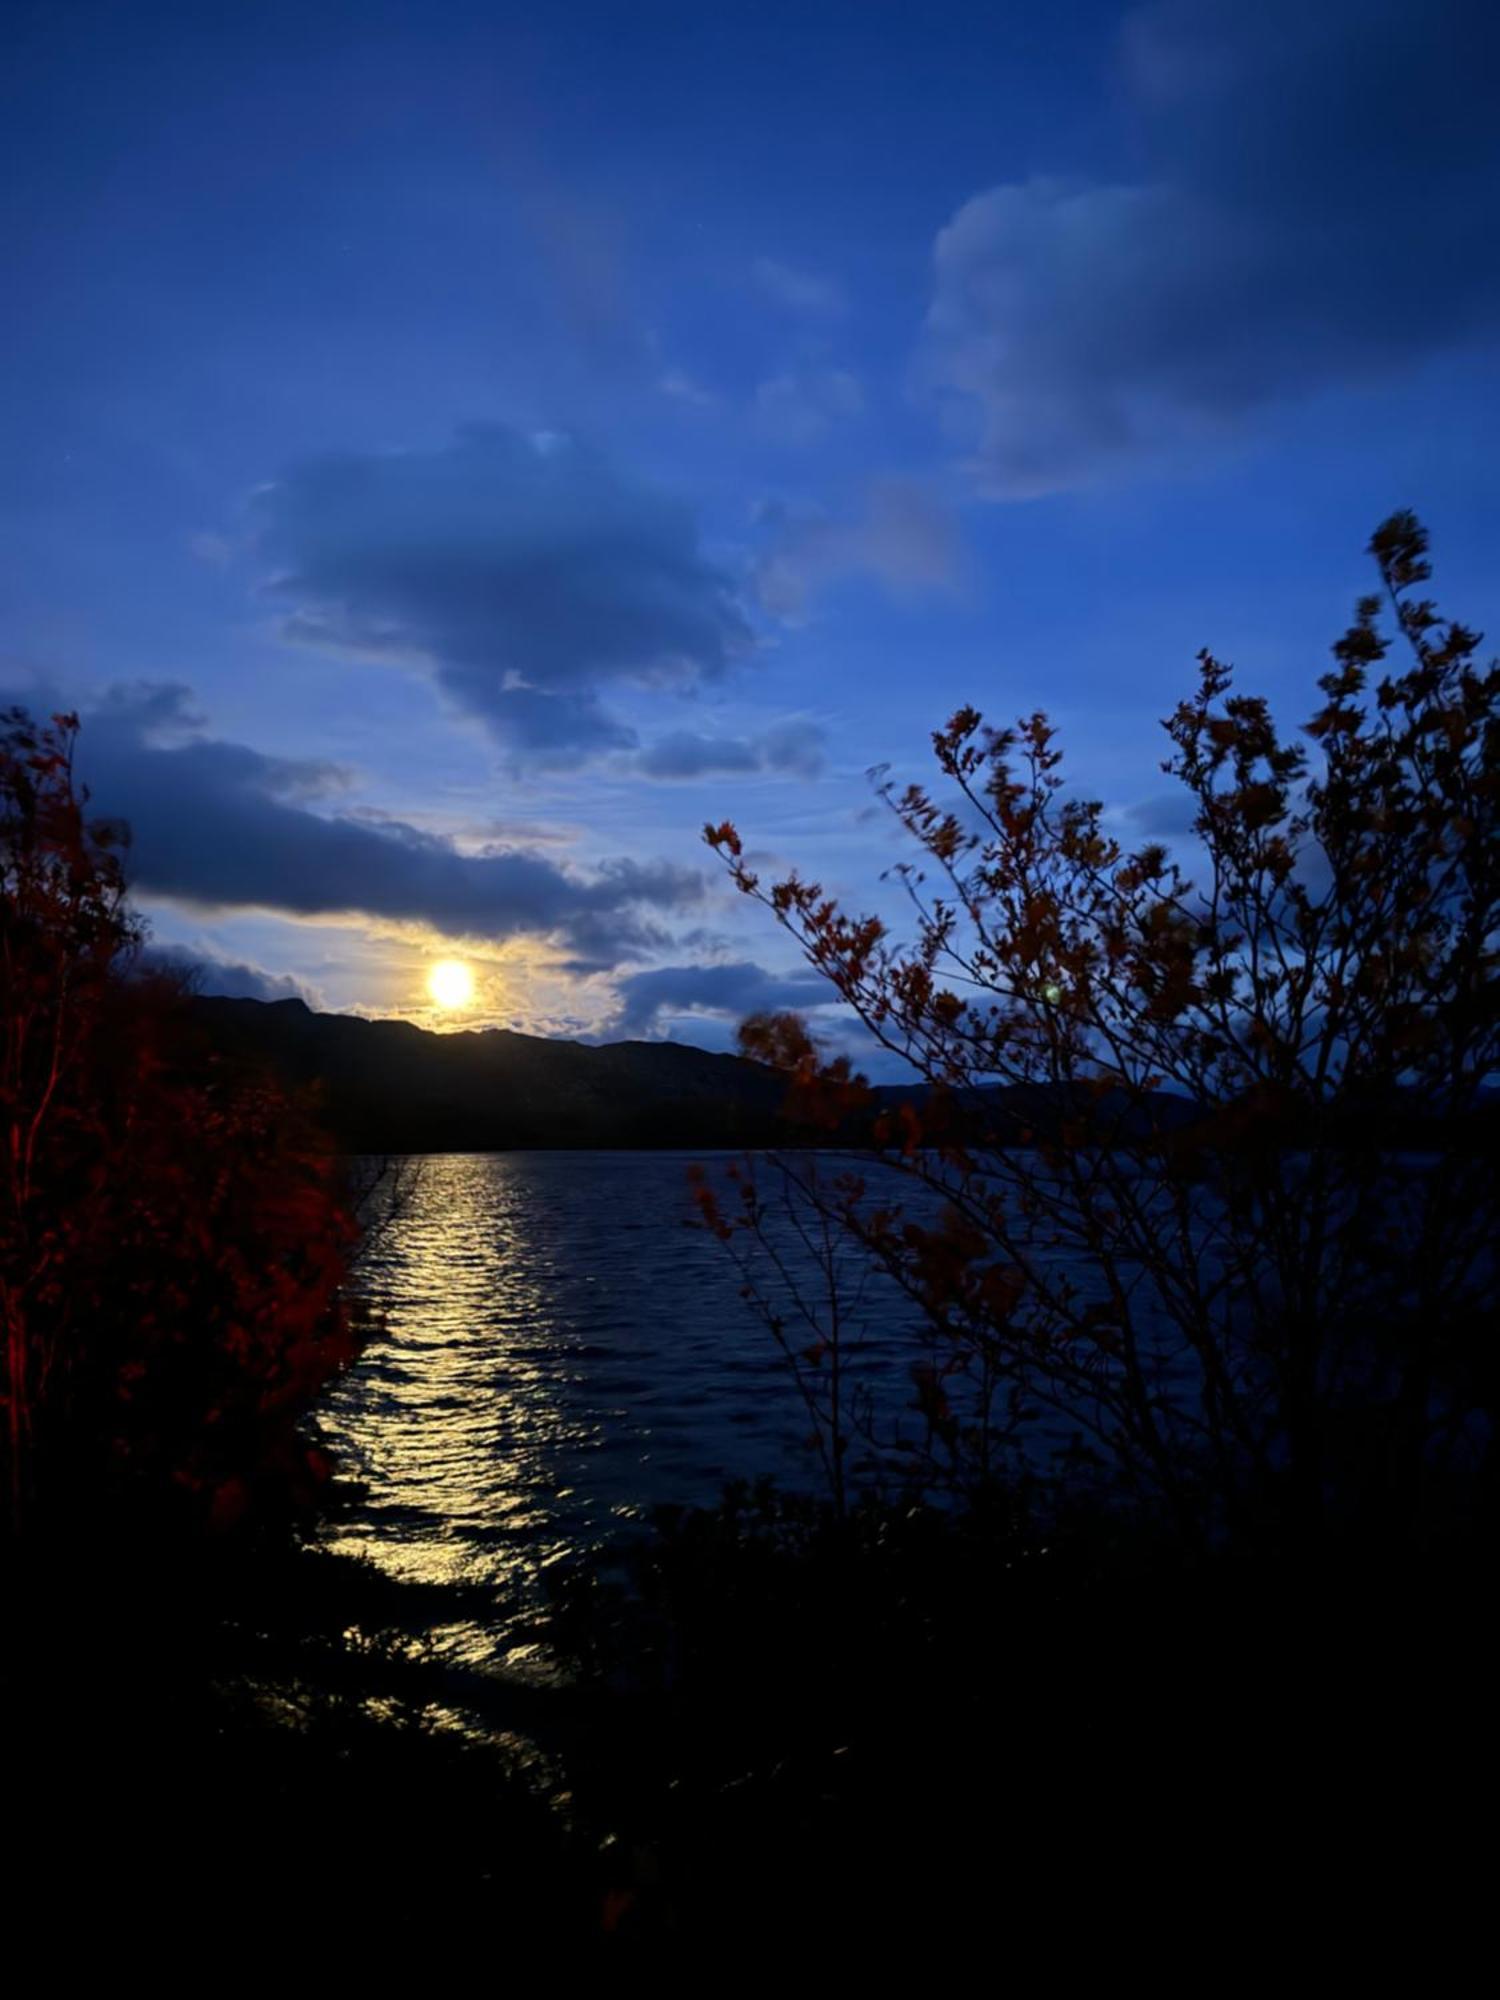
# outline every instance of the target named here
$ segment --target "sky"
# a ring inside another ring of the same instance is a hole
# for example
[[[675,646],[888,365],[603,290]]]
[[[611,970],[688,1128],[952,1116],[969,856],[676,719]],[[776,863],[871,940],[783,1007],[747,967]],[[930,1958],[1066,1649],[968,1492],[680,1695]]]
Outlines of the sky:
[[[1500,12],[1485,0],[1148,0],[1148,5],[652,4],[75,5],[49,0],[6,12],[0,101],[0,692],[34,709],[77,708],[94,807],[131,822],[130,876],[161,954],[196,966],[205,988],[442,1024],[731,1045],[735,1020],[757,1007],[810,1007],[834,1044],[849,1031],[767,914],[735,895],[700,839],[704,821],[734,820],[763,874],[797,866],[854,906],[900,914],[886,874],[904,851],[868,773],[926,776],[929,733],[966,702],[1000,723],[1042,706],[1058,721],[1072,785],[1104,800],[1118,829],[1181,831],[1160,728],[1208,645],[1294,725],[1370,572],[1364,544],[1392,508],[1413,506],[1431,528],[1443,606],[1493,630],[1500,457]],[[424,984],[433,961],[455,956],[476,971],[474,1006],[439,1023]]]

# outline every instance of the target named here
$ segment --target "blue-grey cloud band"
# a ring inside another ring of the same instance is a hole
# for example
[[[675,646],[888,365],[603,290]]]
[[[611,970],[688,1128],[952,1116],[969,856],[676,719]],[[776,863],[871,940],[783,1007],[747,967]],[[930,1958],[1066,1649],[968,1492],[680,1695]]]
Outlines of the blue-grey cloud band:
[[[1032,177],[991,187],[964,203],[939,234],[921,377],[950,413],[982,490],[1006,499],[1057,491],[1235,428],[1252,412],[1329,387],[1376,380],[1491,333],[1500,321],[1500,265],[1491,242],[1500,175],[1492,96],[1500,64],[1500,13],[1485,0],[1322,0],[1314,7],[1297,0],[1158,0],[1126,16],[1122,76],[1138,139],[1140,173],[1131,179]]]
[[[259,553],[274,571],[268,589],[288,610],[284,634],[295,642],[424,664],[457,707],[481,720],[516,762],[555,769],[574,767],[604,751],[634,748],[636,732],[606,704],[610,688],[664,685],[692,689],[721,678],[751,638],[731,577],[707,556],[690,509],[617,471],[596,452],[568,438],[480,425],[435,451],[331,456],[295,467],[256,497]]]
[[[185,689],[153,686],[116,691],[86,715],[78,762],[96,813],[128,822],[131,834],[126,873],[137,891],[211,909],[266,909],[302,918],[366,917],[492,940],[529,936],[556,939],[574,966],[607,969],[661,946],[661,918],[697,903],[705,892],[702,873],[665,862],[615,861],[585,873],[519,847],[473,853],[398,820],[365,821],[314,808],[339,781],[326,765],[289,762],[198,733]]]

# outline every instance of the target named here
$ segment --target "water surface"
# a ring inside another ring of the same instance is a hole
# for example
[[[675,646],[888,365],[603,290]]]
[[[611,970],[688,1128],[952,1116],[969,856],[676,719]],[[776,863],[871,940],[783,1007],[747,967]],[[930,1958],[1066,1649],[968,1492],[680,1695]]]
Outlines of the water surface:
[[[729,1478],[771,1475],[796,1486],[816,1483],[807,1418],[776,1347],[742,1297],[742,1276],[722,1244],[695,1226],[687,1153],[517,1152],[492,1155],[438,1155],[414,1163],[409,1192],[366,1249],[360,1280],[381,1314],[382,1329],[334,1393],[323,1422],[341,1461],[362,1477],[366,1497],[330,1539],[405,1578],[484,1583],[498,1590],[516,1657],[525,1652],[520,1630],[540,1600],[545,1566],[621,1537],[660,1503],[711,1503]],[[866,1294],[863,1360],[901,1382],[892,1302]]]

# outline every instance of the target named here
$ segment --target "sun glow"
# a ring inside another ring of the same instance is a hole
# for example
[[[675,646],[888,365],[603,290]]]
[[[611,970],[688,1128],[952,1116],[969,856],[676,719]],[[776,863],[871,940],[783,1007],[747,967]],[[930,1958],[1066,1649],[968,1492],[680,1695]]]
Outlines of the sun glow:
[[[436,1005],[447,1010],[457,1010],[470,1005],[474,995],[474,977],[471,969],[464,961],[446,960],[437,963],[429,969],[427,981],[429,994]]]

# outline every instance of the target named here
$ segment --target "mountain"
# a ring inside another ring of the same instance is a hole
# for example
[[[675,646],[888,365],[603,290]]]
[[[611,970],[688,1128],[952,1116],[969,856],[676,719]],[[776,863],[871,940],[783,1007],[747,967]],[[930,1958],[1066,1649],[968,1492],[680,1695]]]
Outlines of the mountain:
[[[784,1118],[787,1084],[780,1075],[746,1059],[662,1041],[590,1045],[497,1029],[437,1033],[403,1022],[313,1012],[302,1002],[199,997],[191,1005],[221,1047],[268,1060],[290,1083],[314,1089],[329,1127],[344,1148],[364,1152],[488,1151],[515,1148],[731,1148],[857,1141],[868,1135],[868,1117],[834,1133]],[[1023,1143],[1059,1127],[1065,1110],[1057,1095],[1036,1086],[984,1091],[967,1101],[985,1129],[1003,1143]],[[1196,1114],[1183,1099],[1161,1096],[1150,1104],[1099,1106],[1109,1140],[1140,1136],[1144,1125],[1174,1131]],[[870,1116],[927,1094],[916,1082],[875,1089]]]
[[[302,1002],[199,997],[194,1012],[221,1047],[266,1058],[291,1083],[314,1088],[328,1126],[344,1147],[365,1152],[484,1151],[534,1147],[743,1147],[787,1142],[788,1133],[778,1116],[785,1094],[785,1081],[759,1064],[674,1043],[634,1042],[594,1046],[495,1029],[437,1033],[403,1022],[313,1012]]]
[[[785,1118],[786,1079],[758,1064],[672,1042],[628,1042],[596,1046],[499,1030],[436,1033],[402,1022],[312,1012],[301,1002],[198,997],[190,1004],[220,1046],[270,1061],[290,1082],[314,1089],[327,1124],[342,1146],[360,1152],[498,1151],[513,1148],[735,1148],[859,1142],[869,1134],[868,1117],[834,1133]],[[1224,1105],[1210,1115],[1181,1096],[1158,1092],[1142,1100],[1114,1091],[1094,1099],[1039,1084],[973,1092],[936,1124],[982,1143],[1019,1144],[1089,1128],[1102,1144],[1197,1143],[1212,1151],[1235,1149],[1248,1134],[1282,1147],[1327,1142],[1421,1148],[1492,1143],[1500,1117],[1500,1099],[1492,1091],[1462,1120],[1435,1115],[1409,1092],[1386,1092],[1368,1104],[1347,1104],[1309,1124],[1306,1108],[1291,1107],[1279,1122],[1247,1106]],[[928,1097],[916,1082],[874,1090],[871,1114]]]

